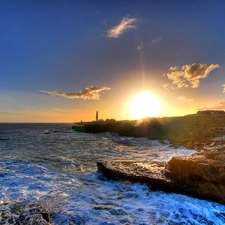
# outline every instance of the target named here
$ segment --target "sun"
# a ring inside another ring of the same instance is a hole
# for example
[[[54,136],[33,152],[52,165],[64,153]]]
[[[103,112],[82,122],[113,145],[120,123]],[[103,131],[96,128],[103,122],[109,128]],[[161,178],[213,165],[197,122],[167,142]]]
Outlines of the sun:
[[[148,93],[143,93],[138,95],[131,101],[130,108],[130,112],[134,120],[135,119],[141,119],[143,118],[157,116],[160,110],[160,105],[156,97]]]

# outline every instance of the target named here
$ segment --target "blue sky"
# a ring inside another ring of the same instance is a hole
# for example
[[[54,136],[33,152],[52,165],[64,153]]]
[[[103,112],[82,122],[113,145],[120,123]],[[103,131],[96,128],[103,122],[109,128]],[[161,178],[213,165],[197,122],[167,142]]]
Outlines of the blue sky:
[[[0,5],[0,26],[1,30],[0,41],[1,45],[0,58],[0,122],[69,122],[94,119],[97,109],[101,118],[131,119],[129,112],[129,104],[136,95],[143,92],[148,92],[157,97],[162,109],[157,116],[173,116],[193,113],[200,109],[225,109],[225,78],[224,74],[225,62],[225,4],[224,0],[168,1],[153,0],[145,1],[54,1],[32,1],[1,0]]]

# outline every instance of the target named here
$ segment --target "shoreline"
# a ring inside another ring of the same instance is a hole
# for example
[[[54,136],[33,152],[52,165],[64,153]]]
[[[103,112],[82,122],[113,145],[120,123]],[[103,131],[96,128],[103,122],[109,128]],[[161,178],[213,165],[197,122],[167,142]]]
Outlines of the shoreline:
[[[182,146],[188,149],[194,149],[198,151],[210,149],[210,148],[221,145],[221,149],[225,143],[225,115],[199,115],[195,114],[181,117],[148,118],[140,120],[132,121],[127,120],[121,121],[104,121],[82,122],[73,125],[72,128],[74,131],[88,133],[96,133],[107,132],[116,133],[120,136],[135,137],[145,137],[151,140],[158,140],[163,143],[166,139],[176,148]]]
[[[157,189],[184,194],[195,197],[214,201],[225,204],[225,119],[225,115],[196,115],[198,114],[181,117],[163,118],[150,118],[137,121],[107,121],[83,123],[73,126],[74,130],[79,132],[92,133],[111,132],[116,133],[120,136],[143,137],[153,140],[159,140],[162,144],[168,139],[174,148],[182,146],[188,149],[194,149],[199,152],[187,157],[173,157],[162,169],[161,166],[152,167],[152,162],[149,162],[147,166],[143,166],[137,167],[138,161],[134,162],[126,162],[118,160],[110,160],[102,162],[97,162],[98,170],[108,177],[114,179],[128,180],[128,181],[145,183]]]

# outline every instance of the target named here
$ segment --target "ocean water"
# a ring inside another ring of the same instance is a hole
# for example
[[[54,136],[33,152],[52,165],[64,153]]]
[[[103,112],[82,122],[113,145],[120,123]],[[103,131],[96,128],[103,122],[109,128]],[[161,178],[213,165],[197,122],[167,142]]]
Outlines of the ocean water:
[[[153,141],[143,138],[121,137],[111,133],[93,134],[87,134],[72,132],[71,128],[72,124],[0,124],[0,200],[5,202],[18,201],[35,201],[41,203],[51,211],[51,223],[55,225],[72,225],[76,224],[99,225],[109,225],[130,224],[134,225],[191,224],[225,224],[225,205],[189,197],[184,195],[155,191],[143,184],[115,181],[105,178],[97,169],[96,162],[100,160],[113,159],[134,159],[140,161],[154,160],[159,161],[168,161],[173,155],[191,155],[194,150],[174,149],[168,144],[163,145],[157,141]],[[50,130],[50,134],[45,134],[44,130]],[[52,132],[56,128],[60,132]]]

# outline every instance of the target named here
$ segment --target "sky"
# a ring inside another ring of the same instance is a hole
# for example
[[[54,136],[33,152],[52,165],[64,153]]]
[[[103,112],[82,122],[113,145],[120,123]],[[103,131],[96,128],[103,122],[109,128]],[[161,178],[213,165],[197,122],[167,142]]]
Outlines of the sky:
[[[199,110],[206,110],[210,109],[225,110],[225,0],[200,0],[180,1],[176,0],[102,1],[87,0],[83,1],[69,0],[25,0],[0,0],[0,122],[63,122],[90,121],[95,120],[96,110],[101,119],[114,119],[118,120],[133,119],[130,106],[134,98],[143,93],[148,93],[155,98],[160,106],[156,116],[180,116],[195,113]],[[146,105],[155,106],[152,102],[146,102]]]

